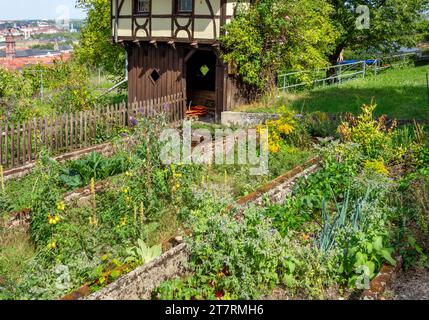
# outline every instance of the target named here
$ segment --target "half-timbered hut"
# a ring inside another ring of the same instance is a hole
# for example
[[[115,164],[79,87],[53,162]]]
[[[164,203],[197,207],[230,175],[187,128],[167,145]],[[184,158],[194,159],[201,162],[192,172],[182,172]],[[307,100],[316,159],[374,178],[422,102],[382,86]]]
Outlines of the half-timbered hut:
[[[128,54],[128,80],[129,102],[140,101],[180,93],[187,97],[187,105],[202,105],[213,109],[218,121],[222,111],[228,110],[243,101],[243,96],[240,92],[239,84],[233,68],[229,67],[220,59],[219,48],[219,37],[224,32],[222,27],[233,19],[238,5],[245,4],[251,1],[224,0],[112,0],[112,36],[115,42],[124,44]]]

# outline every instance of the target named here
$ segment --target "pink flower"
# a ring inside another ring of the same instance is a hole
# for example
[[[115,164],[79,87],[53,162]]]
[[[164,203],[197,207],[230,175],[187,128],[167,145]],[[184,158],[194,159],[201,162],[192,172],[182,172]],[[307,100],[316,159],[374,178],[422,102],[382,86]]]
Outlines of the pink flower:
[[[287,15],[284,17],[286,18],[284,19],[289,21],[290,19],[291,18]]]

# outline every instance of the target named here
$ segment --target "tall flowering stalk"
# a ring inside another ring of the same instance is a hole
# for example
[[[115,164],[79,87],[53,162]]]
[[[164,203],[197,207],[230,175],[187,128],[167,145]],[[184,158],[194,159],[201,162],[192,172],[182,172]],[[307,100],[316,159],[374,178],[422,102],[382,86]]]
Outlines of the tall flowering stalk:
[[[140,204],[140,214],[141,224],[143,225],[145,220],[144,209],[144,204],[142,201]]]
[[[91,178],[90,188],[91,198],[91,202],[93,214],[92,218],[90,218],[90,224],[97,226],[98,224],[97,216],[96,211],[96,201],[95,182],[95,178]]]
[[[0,182],[1,192],[4,193],[5,191],[4,176],[4,172],[3,167],[4,166],[0,165]]]

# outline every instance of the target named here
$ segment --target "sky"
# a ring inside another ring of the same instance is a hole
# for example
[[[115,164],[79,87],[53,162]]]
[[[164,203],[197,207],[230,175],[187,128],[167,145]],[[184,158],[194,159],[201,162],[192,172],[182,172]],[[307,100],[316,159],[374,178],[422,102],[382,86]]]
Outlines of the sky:
[[[13,20],[36,19],[53,19],[58,18],[62,20],[64,16],[69,15],[69,19],[77,19],[84,18],[84,15],[83,11],[75,8],[75,4],[76,0],[0,0],[0,20]]]

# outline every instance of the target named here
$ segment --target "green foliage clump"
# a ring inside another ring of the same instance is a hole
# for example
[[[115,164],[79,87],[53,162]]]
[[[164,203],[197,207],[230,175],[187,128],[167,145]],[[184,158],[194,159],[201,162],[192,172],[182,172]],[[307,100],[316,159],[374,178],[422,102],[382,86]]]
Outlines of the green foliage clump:
[[[216,213],[220,209],[219,205],[210,204],[209,206],[193,212],[193,236],[190,240],[192,255],[190,267],[196,274],[185,279],[165,282],[154,293],[155,297],[162,299],[250,299],[260,298],[264,294],[268,294],[270,290],[281,284],[294,288],[298,283],[295,278],[307,277],[307,284],[311,283],[310,277],[318,272],[314,269],[312,274],[306,273],[303,261],[297,258],[307,249],[298,249],[290,245],[289,240],[283,237],[273,227],[270,220],[264,216],[263,212],[255,208],[248,209],[239,222],[234,212]]]
[[[61,168],[62,174],[60,177],[63,183],[70,188],[75,188],[89,185],[91,179],[102,180],[107,178],[127,171],[130,167],[130,162],[127,156],[119,152],[109,158],[103,156],[97,152],[93,152],[87,157],[71,162],[65,168]]]
[[[226,33],[221,39],[223,54],[223,59],[231,65],[236,67],[239,74],[244,82],[260,90],[273,87],[276,81],[277,71],[291,69],[298,70],[318,68],[326,64],[325,58],[332,48],[337,33],[329,19],[333,8],[323,0],[295,0],[291,1],[273,0],[258,0],[249,9],[241,8],[236,18],[225,27]]]
[[[414,47],[423,36],[419,32],[419,27],[424,19],[423,13],[429,8],[429,1],[425,0],[355,0],[328,0],[327,2],[332,4],[334,10],[332,16],[332,20],[340,36],[336,39],[335,48],[330,58],[331,63],[335,64],[341,52],[344,48],[353,49],[363,49],[375,51],[390,52],[395,52],[402,47]],[[362,11],[357,14],[356,10],[360,5],[365,5],[368,9],[369,17],[364,15]],[[369,27],[356,27],[365,22],[369,22]]]
[[[363,285],[363,281],[368,281],[374,277],[384,261],[396,265],[395,261],[392,257],[393,248],[389,247],[389,220],[392,209],[386,200],[386,196],[392,187],[390,182],[381,175],[371,179],[364,174],[362,177],[355,179],[350,190],[343,197],[343,201],[338,204],[334,198],[334,208],[324,200],[323,207],[323,227],[320,234],[319,243],[322,252],[338,249],[338,257],[340,265],[339,272],[348,286],[352,287]],[[366,188],[365,193],[362,188]]]
[[[90,109],[93,105],[95,96],[93,91],[89,89],[89,75],[88,70],[72,60],[70,61],[55,60],[52,65],[36,65],[27,67],[21,72],[9,71],[0,69],[0,119],[10,122],[26,121],[32,118],[54,114],[62,114]]]
[[[78,0],[76,5],[87,13],[87,17],[84,24],[81,29],[79,43],[75,48],[75,54],[78,61],[84,65],[93,68],[101,68],[110,74],[113,78],[118,79],[124,76],[125,56],[125,51],[121,46],[111,43],[112,34],[111,17],[111,0]]]
[[[342,123],[338,129],[344,141],[348,141],[359,144],[365,157],[369,159],[380,159],[391,160],[394,155],[394,151],[392,148],[392,138],[395,127],[387,128],[385,118],[384,116],[377,120],[374,119],[374,111],[377,105],[373,104],[374,105],[366,105],[362,107],[362,113],[355,118],[352,116],[349,122],[345,121]]]

